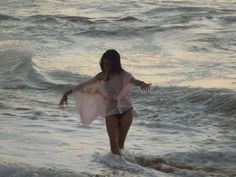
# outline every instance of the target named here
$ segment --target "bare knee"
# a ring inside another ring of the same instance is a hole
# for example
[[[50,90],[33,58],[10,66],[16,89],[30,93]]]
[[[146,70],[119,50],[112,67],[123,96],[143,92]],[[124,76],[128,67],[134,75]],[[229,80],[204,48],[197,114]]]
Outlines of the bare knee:
[[[132,110],[128,111],[120,120],[119,135],[119,147],[120,149],[124,149],[125,140],[128,133],[128,132],[133,120]]]
[[[114,117],[110,116],[111,117],[106,117],[106,124],[107,130],[109,137],[110,143],[110,147],[113,154],[115,154],[120,155],[121,153],[120,154],[119,141],[119,124],[118,120]]]

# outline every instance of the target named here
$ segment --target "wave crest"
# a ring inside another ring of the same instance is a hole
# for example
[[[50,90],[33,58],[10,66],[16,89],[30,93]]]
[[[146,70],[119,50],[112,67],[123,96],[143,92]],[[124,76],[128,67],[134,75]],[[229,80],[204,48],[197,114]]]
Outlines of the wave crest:
[[[43,22],[60,23],[59,19],[60,20],[67,21],[71,22],[76,23],[80,22],[90,24],[94,23],[91,18],[79,16],[74,16],[58,15],[52,15],[36,14],[38,15],[33,15],[26,18],[28,20],[32,20],[37,23],[38,21],[38,23]]]
[[[18,18],[8,15],[2,14],[0,14],[0,21],[5,20],[20,20]]]
[[[36,89],[52,89],[50,88],[61,89],[71,86],[71,85],[72,84],[55,82],[51,80],[50,79],[46,73],[41,73],[37,67],[32,61],[32,54],[30,51],[19,49],[6,49],[8,50],[0,51],[0,64],[1,62],[0,69],[1,78],[0,81],[0,88],[5,89],[31,89],[29,88]]]

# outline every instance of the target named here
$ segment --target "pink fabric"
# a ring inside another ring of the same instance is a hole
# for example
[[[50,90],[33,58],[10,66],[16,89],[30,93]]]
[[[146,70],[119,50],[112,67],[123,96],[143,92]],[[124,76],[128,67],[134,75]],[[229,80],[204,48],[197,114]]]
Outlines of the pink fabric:
[[[100,116],[105,117],[110,115],[122,113],[132,108],[131,95],[130,91],[132,86],[130,81],[133,77],[131,74],[124,70],[117,76],[113,78],[108,81],[100,81],[94,78],[91,79],[73,88],[72,96],[75,101],[77,110],[80,115],[81,121],[86,127],[94,120]]]

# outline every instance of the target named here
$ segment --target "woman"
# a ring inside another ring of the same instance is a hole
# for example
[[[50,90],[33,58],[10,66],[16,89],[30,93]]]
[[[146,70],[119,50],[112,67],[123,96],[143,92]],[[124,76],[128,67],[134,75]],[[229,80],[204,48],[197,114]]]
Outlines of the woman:
[[[80,114],[81,120],[86,126],[99,116],[105,117],[107,131],[109,136],[111,152],[116,155],[121,155],[121,152],[124,147],[125,140],[133,119],[132,106],[130,95],[130,92],[132,84],[140,87],[141,89],[146,91],[150,89],[150,85],[152,85],[136,79],[130,74],[121,67],[120,57],[119,53],[115,50],[111,49],[106,51],[103,55],[100,60],[100,66],[102,71],[93,78],[65,92],[59,104],[61,107],[67,102],[67,98],[71,93],[74,98],[75,96],[76,106]]]

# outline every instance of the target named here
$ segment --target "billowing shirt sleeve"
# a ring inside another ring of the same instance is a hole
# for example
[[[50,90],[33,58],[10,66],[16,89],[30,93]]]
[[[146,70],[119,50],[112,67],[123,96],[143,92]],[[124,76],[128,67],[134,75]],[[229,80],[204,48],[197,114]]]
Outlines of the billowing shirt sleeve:
[[[87,88],[92,86],[99,82],[96,78],[92,78],[88,80],[80,84],[79,84],[73,88],[72,87],[72,92],[81,91],[82,91]]]
[[[125,77],[124,80],[125,85],[129,85],[127,84],[131,83],[131,81],[130,83],[131,79],[135,79],[135,77],[130,73],[126,71]]]
[[[99,116],[104,117],[105,111],[105,100],[104,98],[106,94],[103,88],[102,83],[102,82],[94,78],[91,79],[76,86],[72,89],[72,96],[74,100],[76,105],[76,109],[80,116],[81,123],[85,126],[87,126],[94,120],[99,117]]]

